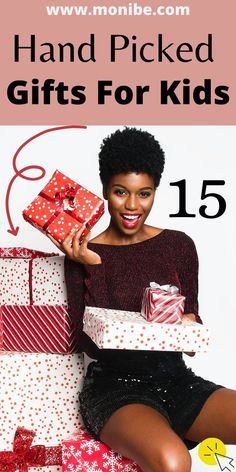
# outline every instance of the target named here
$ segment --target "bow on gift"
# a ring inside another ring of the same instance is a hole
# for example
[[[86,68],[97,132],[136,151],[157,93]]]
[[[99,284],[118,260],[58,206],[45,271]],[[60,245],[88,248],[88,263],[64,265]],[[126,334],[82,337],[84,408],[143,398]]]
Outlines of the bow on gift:
[[[70,210],[70,211],[74,210],[75,206],[75,196],[77,191],[80,186],[78,185],[75,187],[69,186],[71,185],[66,185],[64,189],[59,192],[58,191],[55,195],[55,201],[57,205],[65,211],[66,210]]]
[[[75,196],[78,190],[81,186],[78,184],[74,187],[70,185],[66,185],[61,191],[56,193],[54,197],[50,197],[42,191],[38,194],[47,200],[55,203],[56,206],[53,214],[49,220],[44,224],[43,229],[46,230],[49,226],[60,213],[64,212],[72,215],[73,217],[73,210],[75,210],[76,201]],[[83,222],[76,214],[76,220],[84,223]]]
[[[34,431],[28,430],[22,427],[18,427],[15,434],[13,445],[13,451],[4,451],[0,452],[0,472],[13,472],[17,471],[22,472],[28,472],[29,467],[42,467],[52,465],[62,465],[62,453],[61,446],[51,447],[46,447],[42,445],[31,446],[36,433]]]
[[[73,211],[75,208],[76,201],[75,197],[78,190],[81,186],[78,184],[74,186],[67,184],[63,189],[58,192],[53,195],[55,196],[50,196],[43,191],[42,191],[38,194],[43,197],[45,199],[56,204],[55,213],[54,217],[55,216],[64,211],[69,213]]]
[[[178,293],[179,291],[178,287],[177,287],[173,285],[168,284],[166,285],[162,285],[162,286],[155,282],[150,282],[150,288],[154,288],[155,289],[157,288],[167,292],[173,293]]]

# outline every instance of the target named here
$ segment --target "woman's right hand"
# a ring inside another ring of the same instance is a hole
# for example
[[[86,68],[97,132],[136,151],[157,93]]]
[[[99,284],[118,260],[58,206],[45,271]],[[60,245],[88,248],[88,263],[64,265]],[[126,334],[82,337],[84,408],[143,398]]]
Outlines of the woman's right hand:
[[[83,264],[93,265],[102,264],[101,258],[98,254],[88,248],[88,244],[90,235],[90,231],[85,237],[84,235],[82,242],[80,242],[80,238],[82,234],[85,229],[85,224],[77,231],[72,229],[66,236],[62,242],[60,243],[49,234],[46,234],[49,238],[67,257],[76,262],[79,262]]]

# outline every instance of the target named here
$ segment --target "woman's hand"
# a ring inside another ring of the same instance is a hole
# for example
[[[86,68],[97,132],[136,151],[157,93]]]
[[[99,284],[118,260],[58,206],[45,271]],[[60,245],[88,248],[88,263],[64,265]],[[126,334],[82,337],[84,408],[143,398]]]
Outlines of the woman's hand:
[[[182,318],[183,321],[188,320],[196,322],[196,317],[194,313],[187,313],[189,314],[184,314]]]
[[[72,260],[76,262],[79,262],[83,264],[94,265],[102,263],[101,258],[98,254],[91,250],[87,247],[89,242],[90,232],[84,237],[82,242],[80,242],[80,238],[82,234],[85,229],[85,224],[77,231],[73,229],[69,232],[61,243],[60,243],[50,235],[47,235],[52,242],[66,255]]]

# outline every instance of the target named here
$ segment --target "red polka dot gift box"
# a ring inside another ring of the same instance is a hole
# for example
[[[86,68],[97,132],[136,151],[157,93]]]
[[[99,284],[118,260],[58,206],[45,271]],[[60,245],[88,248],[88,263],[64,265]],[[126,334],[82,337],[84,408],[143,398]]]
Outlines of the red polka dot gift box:
[[[0,352],[0,369],[1,373],[0,384],[1,423],[0,428],[0,463],[3,467],[4,456],[3,452],[7,450],[6,463],[12,453],[15,435],[18,427],[24,428],[34,433],[32,448],[41,445],[54,448],[62,445],[62,441],[82,426],[82,420],[80,414],[78,395],[82,388],[84,373],[82,354],[66,354],[62,355],[52,354],[12,353]],[[50,465],[52,466],[14,469],[8,468],[2,470],[19,470],[33,472],[61,472],[61,465]]]
[[[187,320],[179,324],[159,323],[147,321],[137,312],[132,312],[93,307],[86,307],[83,320],[84,325],[83,330],[95,343],[100,349],[127,349],[132,350],[165,351],[200,352],[207,352],[209,343],[209,336],[208,329],[204,326],[198,323]]]
[[[33,201],[23,212],[24,219],[41,231],[49,234],[60,242],[62,241],[71,229],[80,229],[84,223],[86,228],[82,236],[86,234],[97,222],[104,212],[104,201],[97,196],[57,170],[56,170],[48,183]]]
[[[94,439],[82,428],[69,439],[64,440],[62,446],[62,472],[80,472],[78,471],[87,472],[142,472],[139,466],[131,460],[122,456],[111,449],[103,443]]]
[[[47,253],[31,249],[19,247],[11,248],[0,248],[0,271],[1,275],[0,296],[0,305],[67,305],[67,300],[66,288],[64,276],[64,256],[60,256],[54,253]]]

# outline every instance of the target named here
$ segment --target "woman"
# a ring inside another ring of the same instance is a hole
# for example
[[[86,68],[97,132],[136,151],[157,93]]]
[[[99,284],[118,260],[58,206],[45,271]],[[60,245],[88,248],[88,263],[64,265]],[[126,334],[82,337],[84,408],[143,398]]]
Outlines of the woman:
[[[236,444],[236,392],[222,387],[197,376],[185,365],[181,353],[171,352],[100,350],[82,331],[82,318],[85,305],[133,311],[140,311],[143,290],[151,281],[178,286],[180,291],[186,298],[185,317],[201,322],[197,310],[198,262],[194,242],[182,232],[158,228],[146,225],[145,221],[151,209],[164,166],[164,154],[158,142],[149,133],[133,128],[126,128],[122,131],[117,131],[103,141],[99,155],[100,171],[104,197],[108,202],[111,223],[104,232],[89,242],[87,236],[80,245],[79,240],[83,228],[76,233],[71,232],[59,247],[68,256],[65,261],[65,270],[70,308],[80,341],[80,349],[97,361],[89,365],[80,399],[82,417],[89,432],[120,453],[136,461],[144,471],[161,472],[188,472],[191,468],[191,458],[186,445],[186,440],[199,442],[208,437],[217,437],[229,444]]]

